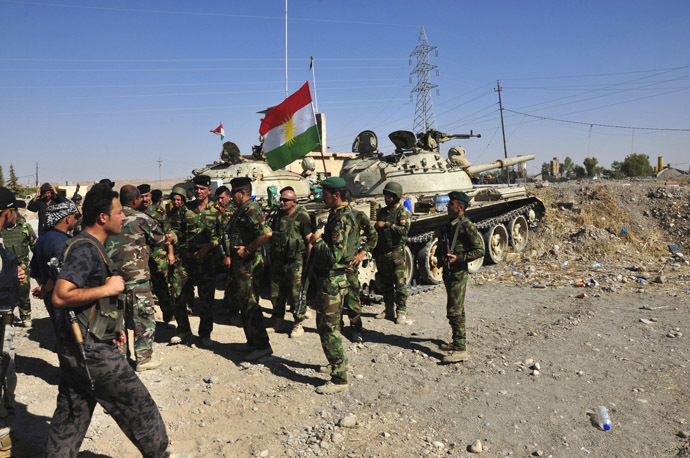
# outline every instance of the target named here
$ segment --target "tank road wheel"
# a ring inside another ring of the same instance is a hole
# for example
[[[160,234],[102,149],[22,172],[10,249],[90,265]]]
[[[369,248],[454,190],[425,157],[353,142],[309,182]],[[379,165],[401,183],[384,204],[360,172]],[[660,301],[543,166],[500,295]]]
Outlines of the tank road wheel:
[[[499,263],[504,259],[507,251],[509,238],[507,230],[503,224],[498,224],[498,225],[491,227],[488,231],[484,233],[485,253],[486,260],[491,263]]]
[[[358,272],[358,277],[363,295],[367,296],[373,293],[376,289],[375,283],[376,269],[376,263],[371,253],[367,253],[359,267]]]
[[[483,256],[470,262],[468,262],[468,271],[470,274],[478,272],[481,268],[484,262],[485,256]],[[483,248],[484,246],[484,248],[486,252],[485,243],[483,237],[480,238],[481,242]]]
[[[409,286],[412,282],[415,272],[415,259],[410,248],[406,245],[404,248],[405,275],[406,280],[406,284]]]
[[[520,215],[511,220],[508,227],[511,245],[516,252],[524,250],[528,243],[529,229],[527,221],[524,216]]]
[[[442,283],[442,267],[436,253],[438,246],[438,240],[435,238],[430,241],[422,248],[420,250],[417,257],[421,280],[425,284],[431,284],[436,285]]]

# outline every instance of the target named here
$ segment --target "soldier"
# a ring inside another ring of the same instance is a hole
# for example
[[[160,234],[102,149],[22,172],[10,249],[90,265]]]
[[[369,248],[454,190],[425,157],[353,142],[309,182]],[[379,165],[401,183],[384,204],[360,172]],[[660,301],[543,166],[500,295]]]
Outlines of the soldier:
[[[452,331],[452,339],[450,343],[441,344],[441,349],[449,352],[441,361],[448,363],[453,363],[467,360],[464,301],[468,277],[468,268],[467,263],[484,256],[484,249],[481,241],[481,237],[475,226],[464,214],[465,210],[469,205],[470,199],[468,195],[459,191],[449,193],[448,213],[452,220],[440,230],[445,235],[439,239],[447,243],[439,243],[438,250],[443,267],[443,278],[447,293],[447,315]]]
[[[34,249],[35,243],[37,238],[32,228],[18,212],[16,209],[8,209],[8,213],[6,226],[2,229],[1,236],[4,241],[5,247],[11,251],[17,256],[20,267],[28,273],[29,255]],[[27,274],[25,278],[20,284],[20,301],[19,308],[20,318],[25,328],[30,328],[32,323],[31,316],[30,285],[30,278]]]
[[[260,249],[271,237],[270,229],[265,223],[260,207],[251,197],[251,180],[245,177],[231,179],[231,193],[237,209],[229,222],[226,232],[227,238],[223,243],[224,259],[224,266],[231,268],[231,288],[237,298],[237,302],[240,306],[244,322],[244,331],[249,347],[253,350],[245,357],[245,361],[253,361],[273,353],[263,321],[263,316],[258,303],[259,293],[260,266],[262,259]]]
[[[38,228],[38,234],[39,236],[47,230],[46,225],[46,216],[45,212],[48,206],[58,203],[65,202],[66,198],[60,195],[50,183],[43,183],[41,186],[35,197],[27,204],[27,210],[34,212],[38,212],[38,217],[39,221]]]
[[[151,186],[148,184],[142,184],[136,187],[139,191],[141,199],[141,203],[139,205],[138,210],[143,213],[148,213],[149,208],[152,204],[152,199]]]
[[[227,186],[221,186],[217,188],[215,195],[217,200],[216,205],[220,214],[218,222],[219,226],[217,231],[220,238],[225,234],[226,228],[230,221],[237,207],[232,199],[232,196]],[[232,325],[242,327],[242,319],[240,315],[240,309],[235,296],[232,292],[230,285],[231,283],[228,270],[224,268],[224,272],[227,276],[225,287],[223,300],[227,307],[230,314],[229,320]]]
[[[361,288],[358,277],[358,269],[367,254],[373,251],[376,246],[378,238],[378,234],[376,230],[373,226],[368,215],[364,212],[352,208],[357,228],[356,233],[360,235],[360,244],[353,260],[346,269],[346,274],[349,286],[347,294],[345,296],[343,310],[349,317],[352,336],[352,341],[358,343],[363,342],[362,335],[363,328],[361,316]],[[352,196],[348,191],[348,201],[352,202]]]
[[[271,261],[271,299],[273,306],[273,321],[272,326],[277,332],[284,328],[284,321],[286,302],[291,304],[294,317],[294,325],[290,335],[292,339],[305,333],[301,324],[305,319],[305,308],[296,316],[299,294],[301,288],[304,258],[311,248],[308,242],[312,234],[312,227],[310,218],[305,209],[297,203],[297,197],[292,187],[285,187],[280,192],[280,211],[272,222],[272,232],[270,249]]]
[[[114,272],[123,277],[125,282],[126,312],[132,317],[134,332],[134,349],[137,372],[156,369],[161,365],[161,360],[153,360],[153,346],[155,334],[154,302],[151,290],[150,275],[148,264],[152,248],[165,246],[166,236],[159,224],[149,216],[134,209],[139,207],[141,199],[138,189],[131,185],[123,185],[120,191],[120,199],[125,217],[121,232],[108,238],[105,244],[107,254],[113,262]],[[173,240],[171,235],[167,242]]]
[[[163,316],[163,321],[167,327],[174,318],[166,275],[168,270],[168,263],[170,259],[174,259],[172,244],[168,244],[163,247],[157,247],[153,248],[149,259],[149,266],[151,277],[152,292],[156,297]],[[150,192],[151,196],[151,204],[144,212],[149,216],[156,220],[166,233],[170,232],[165,225],[165,209],[161,206],[162,194],[161,190],[154,190]],[[143,188],[144,184],[136,188],[141,192]],[[144,207],[143,202],[140,207]]]
[[[210,338],[213,327],[213,312],[216,270],[220,267],[213,264],[214,259],[213,252],[219,244],[217,229],[220,214],[209,198],[211,182],[208,175],[200,175],[193,178],[195,200],[187,203],[187,208],[195,214],[195,221],[187,227],[192,236],[189,248],[192,254],[189,264],[189,279],[186,284],[184,293],[186,297],[193,298],[194,285],[197,285],[200,304],[200,321],[198,334],[202,345],[210,348],[214,343]]]
[[[348,290],[348,284],[346,276],[346,269],[354,259],[360,241],[356,231],[356,223],[346,198],[346,182],[340,177],[329,177],[321,183],[323,191],[323,201],[330,210],[322,238],[320,234],[313,234],[310,240],[313,246],[315,258],[317,289],[316,303],[317,311],[317,328],[323,349],[330,366],[331,380],[327,384],[317,387],[316,392],[320,394],[333,394],[348,390],[347,371],[347,357],[342,346],[340,331],[343,309],[343,300]]]
[[[60,378],[57,402],[46,443],[46,457],[76,456],[89,426],[96,403],[100,404],[116,422],[144,457],[167,457],[168,436],[159,409],[146,388],[118,349],[125,342],[123,309],[117,295],[125,290],[123,277],[112,275],[112,269],[103,244],[109,236],[120,233],[125,217],[115,191],[98,183],[86,194],[83,210],[85,228],[79,236],[73,238],[63,257],[63,263],[53,294],[53,302],[56,308],[63,308],[74,313],[84,341],[81,352],[67,323],[61,327],[61,338],[58,347],[60,366]]]
[[[195,214],[186,208],[186,190],[181,187],[174,187],[170,195],[171,206],[166,212],[166,229],[171,231],[176,236],[173,244],[174,254],[168,261],[168,278],[171,299],[172,311],[177,323],[177,334],[170,339],[171,344],[179,344],[187,340],[191,335],[191,331],[186,304],[188,298],[185,294],[185,287],[189,279],[189,269],[193,261],[191,252],[189,248],[191,241],[192,231],[188,228],[195,223]]]
[[[376,316],[377,319],[385,319],[395,320],[397,324],[405,324],[406,317],[407,286],[405,276],[405,268],[404,249],[411,222],[411,215],[408,209],[399,203],[403,193],[402,186],[396,182],[388,182],[383,190],[386,207],[379,209],[375,226],[378,232],[378,241],[375,251],[376,263],[384,296],[385,310]]]

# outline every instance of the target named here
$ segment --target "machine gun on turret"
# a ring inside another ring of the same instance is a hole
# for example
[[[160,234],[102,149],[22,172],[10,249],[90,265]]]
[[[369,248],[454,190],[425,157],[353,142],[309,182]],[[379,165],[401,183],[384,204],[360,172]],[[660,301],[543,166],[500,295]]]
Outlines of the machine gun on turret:
[[[427,150],[440,152],[440,144],[455,139],[468,139],[474,137],[481,138],[481,134],[473,134],[472,129],[469,134],[447,134],[433,129],[417,134],[417,147]]]

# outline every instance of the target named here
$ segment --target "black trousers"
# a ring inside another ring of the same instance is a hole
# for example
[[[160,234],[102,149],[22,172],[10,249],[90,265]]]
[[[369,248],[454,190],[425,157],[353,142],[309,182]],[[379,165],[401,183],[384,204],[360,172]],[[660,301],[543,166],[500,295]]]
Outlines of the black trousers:
[[[145,457],[167,457],[168,438],[165,427],[157,406],[147,389],[114,344],[85,342],[87,362],[90,373],[95,382],[95,390],[92,391],[76,345],[71,343],[58,345],[58,353],[60,364],[60,378],[56,409],[53,416],[46,446],[46,457],[76,457],[91,420],[96,403],[100,404],[117,423],[125,434]]]

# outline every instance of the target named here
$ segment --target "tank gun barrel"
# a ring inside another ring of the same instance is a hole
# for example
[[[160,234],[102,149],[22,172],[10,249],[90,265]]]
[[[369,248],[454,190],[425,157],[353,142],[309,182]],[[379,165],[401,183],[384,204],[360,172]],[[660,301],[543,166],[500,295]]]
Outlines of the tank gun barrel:
[[[521,156],[508,158],[486,163],[469,166],[466,170],[468,173],[473,174],[480,173],[488,170],[501,168],[506,167],[531,160],[533,160],[537,157],[533,154]]]

